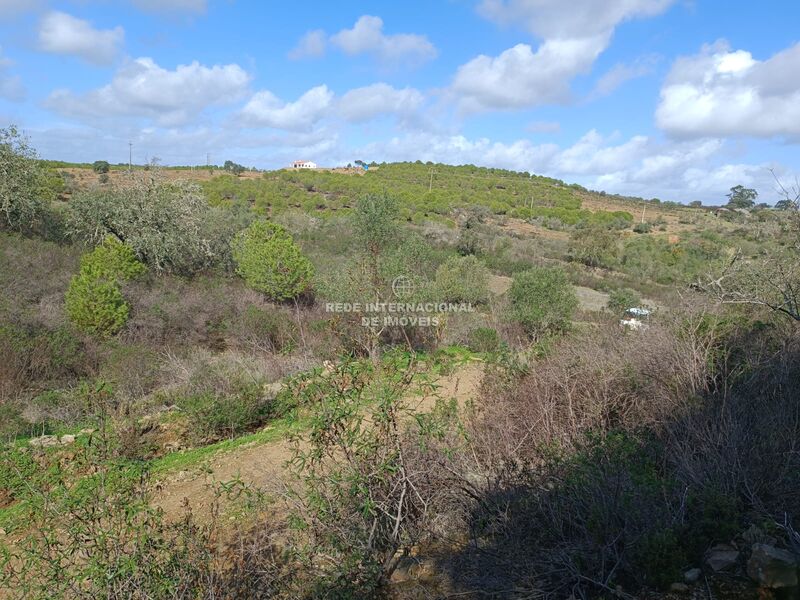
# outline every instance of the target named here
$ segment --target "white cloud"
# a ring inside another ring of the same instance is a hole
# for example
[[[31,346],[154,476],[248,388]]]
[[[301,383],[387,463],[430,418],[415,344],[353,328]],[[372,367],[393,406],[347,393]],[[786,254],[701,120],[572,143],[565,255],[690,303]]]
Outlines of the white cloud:
[[[94,29],[89,22],[62,12],[54,11],[46,14],[39,25],[38,38],[40,49],[46,52],[60,54],[76,56],[95,64],[107,64],[112,62],[124,40],[124,31],[122,27],[106,30]]]
[[[792,46],[763,61],[755,60],[750,53],[742,50],[732,51],[724,41],[704,46],[698,55],[677,59],[661,90],[660,101],[656,111],[656,120],[659,127],[673,135],[687,137],[748,135],[758,137],[777,137],[800,138],[800,79],[792,74],[800,72],[800,43]]]
[[[453,81],[452,90],[461,97],[461,107],[469,111],[520,108],[568,101],[570,93],[570,82],[575,77],[589,72],[598,56],[607,48],[617,25],[629,19],[653,16],[665,10],[675,0],[608,0],[604,2],[593,0],[576,0],[570,3],[559,0],[483,0],[478,9],[481,15],[500,24],[520,24],[543,41],[535,51],[529,44],[519,44],[495,57],[480,55],[459,68]]]
[[[319,29],[307,32],[300,40],[297,46],[289,52],[288,57],[293,60],[297,60],[307,58],[317,58],[325,54],[327,36],[323,30]]]
[[[251,78],[241,67],[235,64],[207,67],[195,61],[188,65],[179,65],[173,70],[163,69],[150,58],[143,57],[129,63],[119,70],[109,84],[85,94],[77,95],[68,90],[55,90],[45,102],[48,108],[66,115],[88,120],[94,120],[110,117],[128,117],[149,118],[161,125],[184,125],[210,106],[230,103],[242,97]]]
[[[320,85],[309,90],[294,102],[283,102],[270,91],[260,91],[253,96],[239,113],[239,121],[244,125],[250,127],[267,127],[292,131],[309,131],[322,118],[328,113],[333,101],[334,94],[324,85]]]
[[[384,114],[411,115],[421,107],[425,100],[423,95],[418,90],[411,88],[397,89],[385,83],[378,83],[372,85],[351,90],[344,94],[338,104],[338,113],[346,120],[352,122],[363,122]]]
[[[420,63],[434,58],[437,54],[437,50],[426,36],[415,34],[394,34],[388,35],[383,33],[383,20],[376,16],[364,15],[359,18],[352,29],[345,29],[330,37],[330,42],[348,55],[371,54],[384,63],[396,64],[400,61],[415,63]]]
[[[654,56],[647,56],[639,59],[630,64],[618,63],[600,77],[595,84],[594,88],[590,95],[590,98],[596,98],[610,95],[615,90],[628,81],[651,74],[659,57]]]
[[[547,40],[534,52],[529,44],[518,44],[494,58],[482,54],[459,68],[451,88],[462,98],[461,107],[468,111],[520,108],[567,101],[570,95],[569,82],[577,74],[587,72],[604,47],[604,41],[596,38],[566,40]]]
[[[676,0],[605,0],[601,2],[594,0],[574,0],[567,2],[560,0],[483,0],[478,7],[479,14],[501,25],[520,24],[536,36],[547,39],[558,38],[583,38],[611,34],[616,26],[622,22],[634,18],[656,16],[668,8]]]
[[[176,13],[181,12],[202,14],[206,12],[207,8],[207,0],[132,0],[132,4],[138,9],[149,12],[172,12]]]

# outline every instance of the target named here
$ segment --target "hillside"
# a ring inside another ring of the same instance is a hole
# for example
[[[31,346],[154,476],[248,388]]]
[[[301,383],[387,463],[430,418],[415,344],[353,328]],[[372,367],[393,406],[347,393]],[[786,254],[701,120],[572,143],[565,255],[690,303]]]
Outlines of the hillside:
[[[746,572],[760,539],[777,551],[791,543],[777,519],[799,515],[796,451],[797,332],[776,306],[773,288],[790,295],[796,266],[794,212],[762,210],[726,213],[607,195],[541,176],[468,166],[394,162],[360,170],[245,172],[238,177],[202,169],[110,169],[106,178],[85,166],[52,165],[12,156],[9,173],[25,173],[0,234],[0,440],[0,596],[73,598],[75,590],[61,581],[82,581],[91,598],[108,588],[144,590],[141,597],[270,598],[337,597],[349,598],[509,597],[565,596],[670,597],[670,588],[723,597],[754,591]],[[726,303],[700,284],[742,264],[733,303]],[[621,327],[620,321],[642,306],[652,313],[635,327]],[[723,575],[713,565],[728,556]]]

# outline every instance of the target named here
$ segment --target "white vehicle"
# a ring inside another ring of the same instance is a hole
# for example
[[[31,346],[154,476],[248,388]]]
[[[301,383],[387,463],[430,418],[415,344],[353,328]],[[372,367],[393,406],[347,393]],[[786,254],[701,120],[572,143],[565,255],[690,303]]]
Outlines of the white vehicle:
[[[627,329],[635,331],[647,328],[651,310],[641,307],[633,307],[628,309],[625,312],[626,317],[620,320],[620,326]]]

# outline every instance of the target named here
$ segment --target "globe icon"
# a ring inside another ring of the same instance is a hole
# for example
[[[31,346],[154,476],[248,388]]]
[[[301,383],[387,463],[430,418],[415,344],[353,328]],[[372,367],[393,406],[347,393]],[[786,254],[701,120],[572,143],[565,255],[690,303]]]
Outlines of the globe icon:
[[[410,297],[414,290],[414,284],[408,276],[401,275],[394,279],[391,286],[394,294],[397,298],[402,299]]]

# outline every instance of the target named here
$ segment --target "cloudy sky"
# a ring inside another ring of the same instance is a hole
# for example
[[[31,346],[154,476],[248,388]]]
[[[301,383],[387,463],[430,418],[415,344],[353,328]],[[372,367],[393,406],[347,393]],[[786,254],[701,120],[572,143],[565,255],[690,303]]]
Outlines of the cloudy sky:
[[[191,0],[0,0],[0,127],[15,122],[27,132],[45,159],[127,161],[129,139],[138,163],[157,156],[166,164],[204,164],[208,153],[217,165],[228,159],[259,168],[281,167],[296,159],[313,160],[326,167],[361,159],[369,161],[424,160],[503,167],[549,175],[597,189],[681,201],[721,202],[731,185],[756,186],[765,202],[776,200],[770,167],[789,183],[800,170],[800,4],[795,0],[742,1],[714,0],[407,0],[403,2]]]

